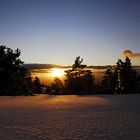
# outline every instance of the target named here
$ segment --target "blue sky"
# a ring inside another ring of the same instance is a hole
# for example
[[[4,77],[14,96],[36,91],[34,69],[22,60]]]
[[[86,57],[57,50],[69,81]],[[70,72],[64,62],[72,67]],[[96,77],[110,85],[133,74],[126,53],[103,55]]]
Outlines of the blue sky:
[[[62,65],[69,65],[73,64],[75,57],[79,55],[84,58],[84,62],[88,65],[98,65],[115,64],[118,58],[122,58],[122,52],[125,50],[130,50],[136,53],[140,52],[140,0],[0,0],[0,44],[5,45],[13,49],[20,48],[22,53],[21,58],[26,63],[48,63]],[[140,58],[136,58],[132,60],[133,64],[140,65]]]

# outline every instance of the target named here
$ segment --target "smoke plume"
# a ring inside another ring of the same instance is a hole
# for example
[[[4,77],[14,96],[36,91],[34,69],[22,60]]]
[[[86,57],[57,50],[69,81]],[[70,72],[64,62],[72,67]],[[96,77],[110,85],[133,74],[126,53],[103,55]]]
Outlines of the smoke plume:
[[[123,52],[123,56],[125,56],[126,58],[126,56],[130,58],[133,58],[140,57],[140,53],[134,53],[130,50],[126,50]]]

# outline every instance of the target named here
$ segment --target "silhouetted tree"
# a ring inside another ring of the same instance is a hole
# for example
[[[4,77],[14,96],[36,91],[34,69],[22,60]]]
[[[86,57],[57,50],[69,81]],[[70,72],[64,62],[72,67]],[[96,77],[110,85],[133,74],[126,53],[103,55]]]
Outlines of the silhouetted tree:
[[[107,70],[104,77],[103,78],[101,84],[101,93],[106,94],[113,94],[115,91],[116,84],[117,80],[117,78],[115,74],[112,69],[107,69]]]
[[[140,93],[140,75],[138,75],[136,79],[135,90],[136,88],[136,93]]]
[[[115,72],[117,76],[117,83],[115,91],[116,94],[123,94],[128,93],[135,92],[135,88],[134,88],[136,84],[136,72],[133,68],[132,70],[131,61],[128,57],[126,57],[125,62],[123,62],[119,59],[117,63],[116,64]]]
[[[11,49],[5,46],[0,46],[0,95],[27,95],[32,94],[32,87],[31,76],[29,72],[23,67],[23,63],[20,59],[19,57],[21,53],[19,49],[17,49],[14,51]]]
[[[129,93],[136,92],[135,87],[136,89],[136,72],[133,68],[132,70],[131,61],[127,56],[124,63],[121,59],[118,59],[118,60],[115,67],[112,69],[108,69],[105,74],[105,76],[104,76],[101,84],[102,92],[102,93],[106,93],[109,94],[107,93],[114,94],[112,93],[119,94],[124,94]]]
[[[83,94],[84,92],[84,95],[86,91],[86,93],[89,92],[87,93],[91,92],[94,84],[94,77],[91,71],[92,70],[87,70],[85,69],[86,65],[82,65],[83,59],[80,58],[80,56],[78,56],[75,61],[76,62],[72,65],[72,69],[70,70],[64,71],[66,72],[66,76],[65,85],[67,90],[70,91],[71,91],[78,94]]]
[[[39,78],[38,77],[35,77],[34,81],[33,79],[33,89],[35,93],[42,93],[42,86]]]
[[[54,81],[51,85],[51,94],[62,94],[64,86],[61,80],[59,80],[61,79],[56,77],[54,80]]]
[[[79,58],[81,57],[80,56],[76,57],[75,62],[72,66],[73,70],[78,69],[80,69],[81,67],[81,69],[86,67],[86,65],[82,65],[83,61],[83,58]]]

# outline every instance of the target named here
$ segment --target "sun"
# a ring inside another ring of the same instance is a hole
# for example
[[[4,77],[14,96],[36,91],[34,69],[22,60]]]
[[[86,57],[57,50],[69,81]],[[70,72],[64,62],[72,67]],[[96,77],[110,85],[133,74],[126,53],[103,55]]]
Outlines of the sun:
[[[62,77],[60,76],[64,75],[64,71],[61,69],[57,68],[53,68],[52,71],[52,76],[55,77]]]

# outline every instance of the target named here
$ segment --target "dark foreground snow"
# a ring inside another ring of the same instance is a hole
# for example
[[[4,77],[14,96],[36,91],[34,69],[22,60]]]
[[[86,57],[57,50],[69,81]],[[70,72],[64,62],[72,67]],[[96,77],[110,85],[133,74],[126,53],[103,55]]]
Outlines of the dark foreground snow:
[[[117,96],[113,95],[97,96],[78,96],[72,95],[62,96],[36,95],[38,96],[26,97],[0,97],[0,140],[140,140],[140,95],[127,95]]]

